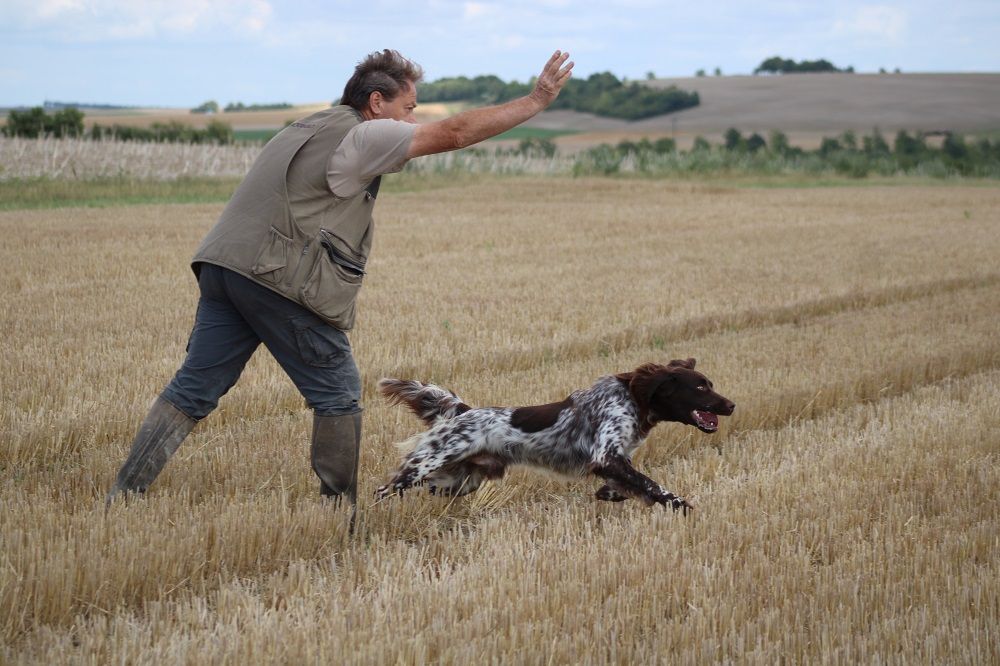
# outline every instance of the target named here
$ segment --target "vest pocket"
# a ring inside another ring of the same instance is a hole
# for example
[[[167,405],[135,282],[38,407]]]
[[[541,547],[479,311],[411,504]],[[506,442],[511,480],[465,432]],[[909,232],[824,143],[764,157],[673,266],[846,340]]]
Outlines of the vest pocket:
[[[363,273],[349,266],[347,261],[339,262],[335,260],[344,258],[324,247],[325,251],[319,252],[312,270],[302,286],[302,299],[306,305],[342,330],[348,330],[354,325],[355,300],[362,283]]]
[[[251,272],[265,282],[277,284],[283,279],[288,262],[288,250],[292,240],[284,235],[272,226],[251,268]]]

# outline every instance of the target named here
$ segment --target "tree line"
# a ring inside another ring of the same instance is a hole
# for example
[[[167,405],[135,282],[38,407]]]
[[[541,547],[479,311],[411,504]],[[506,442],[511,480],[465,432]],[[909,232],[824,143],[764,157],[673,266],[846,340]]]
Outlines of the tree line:
[[[842,70],[826,59],[796,61],[778,56],[765,59],[754,71],[755,75],[763,73],[774,74],[804,73],[813,72],[833,72],[854,73],[854,66],[849,66]]]
[[[914,133],[900,129],[890,143],[878,129],[859,137],[854,131],[846,131],[835,137],[825,137],[818,148],[810,150],[791,145],[783,132],[773,131],[767,140],[757,132],[745,135],[734,127],[724,132],[722,144],[713,145],[703,137],[696,137],[690,151],[678,151],[673,139],[625,141],[616,145],[604,144],[581,152],[577,159],[576,173],[618,173],[627,162],[638,172],[677,171],[715,171],[731,169],[760,173],[778,173],[785,170],[815,172],[830,171],[851,177],[865,177],[873,173],[881,175],[916,174],[938,177],[961,176],[1000,178],[1000,139],[979,138],[971,141],[954,132]],[[940,136],[940,145],[934,145],[929,139]]]
[[[549,109],[566,109],[628,120],[636,120],[665,114],[696,106],[701,102],[698,93],[682,91],[675,86],[663,89],[653,88],[643,84],[620,80],[610,72],[594,73],[585,79],[570,79]],[[471,78],[463,76],[444,78],[420,86],[420,99],[424,102],[468,101],[477,104],[493,104],[505,102],[530,93],[535,83],[506,82],[494,75],[484,75]]]
[[[92,139],[112,139],[124,141],[231,144],[234,140],[234,132],[229,124],[216,120],[211,121],[203,130],[175,121],[164,123],[155,122],[148,127],[134,127],[117,124],[106,126],[95,124],[88,130],[84,124],[85,114],[75,108],[63,108],[50,115],[41,106],[25,110],[12,110],[8,113],[6,126],[1,129],[5,136],[29,138],[52,137],[56,138],[77,137]]]
[[[247,105],[241,102],[232,102],[221,108],[222,112],[230,113],[235,112],[258,111],[281,110],[294,108],[292,104],[286,102],[266,104],[253,104]],[[190,109],[190,112],[196,114],[212,114],[220,112],[220,105],[215,100],[209,100],[196,107]]]

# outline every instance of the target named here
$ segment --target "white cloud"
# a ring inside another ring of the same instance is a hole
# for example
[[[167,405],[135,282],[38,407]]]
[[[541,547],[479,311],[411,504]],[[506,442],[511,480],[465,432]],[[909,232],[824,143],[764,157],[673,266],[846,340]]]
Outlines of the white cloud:
[[[835,27],[835,33],[887,40],[894,43],[900,42],[907,25],[907,13],[902,9],[885,5],[867,5],[857,9],[853,16],[848,19],[836,20]]]
[[[485,18],[496,13],[497,8],[494,4],[479,2],[464,2],[462,8],[463,19],[468,20],[476,20]]]
[[[490,38],[491,45],[496,48],[506,50],[515,50],[520,48],[525,45],[525,40],[524,36],[517,34],[505,34],[501,35],[492,35]]]
[[[28,7],[33,8],[41,18],[48,18],[57,17],[65,13],[83,10],[85,7],[83,0],[44,0]]]
[[[226,34],[259,33],[267,27],[273,10],[268,0],[216,0],[210,3],[199,0],[42,0],[36,3],[29,0],[10,0],[0,12],[0,17],[13,27],[45,31],[66,41],[127,40],[160,36],[180,36],[198,33]]]

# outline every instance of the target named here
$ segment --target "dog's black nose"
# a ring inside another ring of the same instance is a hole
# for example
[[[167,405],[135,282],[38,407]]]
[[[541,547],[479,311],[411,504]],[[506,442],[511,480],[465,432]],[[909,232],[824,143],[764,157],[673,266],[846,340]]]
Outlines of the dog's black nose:
[[[731,415],[735,409],[736,404],[728,400],[723,403],[726,409],[726,415]]]

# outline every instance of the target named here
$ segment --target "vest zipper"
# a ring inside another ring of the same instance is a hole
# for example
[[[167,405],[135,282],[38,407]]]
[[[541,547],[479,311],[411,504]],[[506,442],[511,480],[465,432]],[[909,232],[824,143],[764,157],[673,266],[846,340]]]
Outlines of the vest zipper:
[[[365,272],[365,264],[354,259],[337,248],[329,238],[337,238],[346,244],[345,241],[326,229],[320,228],[320,244],[326,252],[330,261],[359,276],[364,276]]]
[[[343,268],[359,277],[365,275],[364,267],[348,258],[328,241],[321,241],[321,244],[326,251],[329,259]]]

